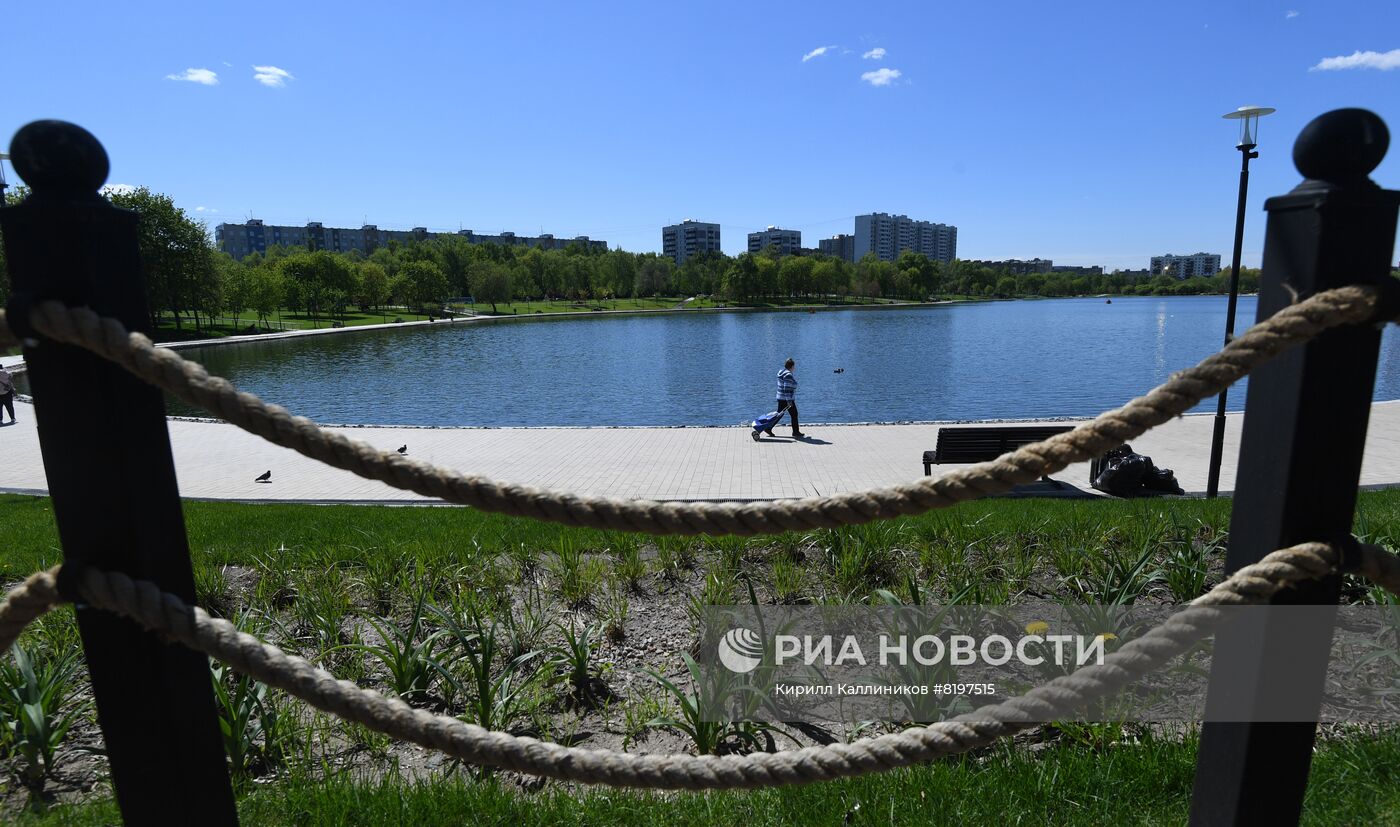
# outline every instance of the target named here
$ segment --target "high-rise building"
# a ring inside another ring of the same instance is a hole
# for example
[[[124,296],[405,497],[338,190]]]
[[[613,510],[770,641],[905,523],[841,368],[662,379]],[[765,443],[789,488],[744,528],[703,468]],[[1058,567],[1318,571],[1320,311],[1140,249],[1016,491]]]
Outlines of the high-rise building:
[[[1180,255],[1168,254],[1161,256],[1153,256],[1150,260],[1150,275],[1166,274],[1179,279],[1203,276],[1213,276],[1221,271],[1221,258],[1219,254],[1196,253],[1189,255]]]
[[[855,262],[855,236],[847,234],[837,234],[831,238],[819,240],[819,251],[823,254],[850,262]]]
[[[946,263],[956,258],[957,230],[956,226],[913,220],[903,215],[892,216],[881,212],[856,216],[854,259],[858,261],[872,251],[880,260],[893,261],[904,251],[911,250]]]
[[[801,250],[801,232],[797,230],[784,230],[771,225],[764,231],[748,234],[748,253],[759,253],[770,247],[774,247],[779,255],[799,255]]]
[[[410,230],[381,230],[375,225],[367,224],[358,229],[324,227],[321,222],[310,222],[304,226],[265,225],[260,219],[250,219],[243,224],[220,223],[215,229],[216,247],[238,261],[254,252],[265,253],[269,247],[279,246],[336,252],[358,251],[367,254],[391,241],[402,243],[427,240],[446,235],[464,236],[469,243],[493,243],[511,246],[518,245],[551,249],[563,249],[573,242],[590,249],[607,250],[607,242],[582,236],[571,239],[557,239],[550,234],[533,237],[517,236],[510,231],[496,235],[478,235],[470,230],[461,230],[454,234],[429,232],[426,227],[416,227]]]
[[[673,259],[678,266],[691,256],[710,251],[721,251],[719,224],[700,222],[693,219],[686,219],[680,224],[663,227],[663,254]]]

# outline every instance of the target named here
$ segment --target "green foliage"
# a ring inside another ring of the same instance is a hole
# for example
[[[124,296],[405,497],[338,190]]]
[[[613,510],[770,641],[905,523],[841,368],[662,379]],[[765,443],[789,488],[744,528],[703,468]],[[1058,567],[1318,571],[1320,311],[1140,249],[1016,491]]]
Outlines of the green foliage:
[[[0,659],[0,755],[19,757],[22,763],[21,776],[32,791],[42,789],[44,778],[53,772],[55,755],[71,727],[87,711],[88,701],[77,701],[75,696],[76,684],[82,665],[80,650],[73,648],[60,651],[50,650],[32,654],[17,643],[9,649],[14,662]]]
[[[203,224],[192,219],[166,195],[151,192],[146,186],[130,191],[108,193],[108,198],[114,206],[135,211],[138,217],[138,242],[147,285],[150,309],[154,314],[164,310],[174,314],[178,327],[185,312],[205,312],[217,308],[222,288],[207,231]]]
[[[571,622],[558,626],[563,641],[549,650],[554,663],[564,672],[571,685],[574,698],[581,704],[591,706],[599,699],[594,690],[596,668],[593,664],[593,652],[600,627],[588,625],[580,627]]]
[[[411,619],[405,628],[400,629],[388,619],[366,618],[383,642],[378,644],[348,644],[347,648],[366,653],[381,664],[388,673],[391,690],[407,702],[420,702],[426,699],[434,676],[440,670],[436,654],[437,642],[448,634],[441,630],[425,635],[423,620],[427,592],[419,592]]]
[[[733,675],[726,669],[711,670],[708,682],[691,655],[682,653],[693,690],[687,691],[658,672],[646,670],[676,705],[676,714],[659,716],[647,722],[646,726],[668,728],[689,737],[698,753],[702,755],[775,750],[772,734],[777,733],[790,738],[781,728],[767,722],[722,720],[717,713],[723,708],[729,694],[743,689],[725,682]]]
[[[359,290],[355,300],[363,307],[368,308],[380,306],[387,302],[390,296],[390,282],[383,266],[373,261],[367,261],[359,264]]]
[[[296,747],[295,725],[285,701],[276,700],[267,686],[214,661],[211,665],[211,676],[221,734],[233,776],[237,779],[246,779],[278,769],[286,765],[289,756]]]
[[[448,296],[448,281],[441,268],[432,261],[413,261],[401,267],[395,279],[395,296],[406,303],[424,308],[439,307]]]
[[[512,293],[509,271],[503,265],[493,262],[484,262],[473,274],[472,287],[473,295],[477,302],[491,304],[493,314],[497,312],[497,304],[510,300]]]
[[[492,730],[508,730],[524,713],[525,694],[533,677],[527,668],[541,653],[537,650],[512,657],[502,650],[498,624],[486,616],[481,606],[471,599],[461,611],[435,610],[436,616],[452,643],[444,658],[434,666],[465,706],[464,720]]]

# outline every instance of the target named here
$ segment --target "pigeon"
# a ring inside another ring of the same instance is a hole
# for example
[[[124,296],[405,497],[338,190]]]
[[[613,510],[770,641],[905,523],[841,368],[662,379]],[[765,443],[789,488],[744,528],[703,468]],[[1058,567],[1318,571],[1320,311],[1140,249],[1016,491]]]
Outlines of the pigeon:
[[[262,483],[270,483],[271,472],[272,471],[268,470],[261,475],[255,479],[255,482]]]
[[[402,455],[407,453],[407,445],[405,444],[397,449],[397,452]]]

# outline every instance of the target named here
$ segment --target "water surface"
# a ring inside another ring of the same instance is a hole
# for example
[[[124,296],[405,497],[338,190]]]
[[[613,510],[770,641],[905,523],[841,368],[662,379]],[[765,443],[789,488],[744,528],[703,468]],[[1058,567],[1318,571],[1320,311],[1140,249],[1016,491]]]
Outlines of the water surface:
[[[1220,348],[1224,336],[1225,297],[1115,297],[1110,305],[1103,298],[1008,301],[896,309],[599,317],[390,329],[182,350],[240,387],[320,422],[354,424],[470,425],[732,425],[773,409],[777,373],[786,357],[795,358],[800,416],[810,422],[920,421],[1088,416],[1122,404]],[[1393,324],[1384,336],[1376,399],[1400,399],[1400,340]],[[1237,327],[1243,331],[1254,319],[1256,298],[1241,297]],[[1230,409],[1243,409],[1243,385],[1231,390]],[[197,413],[172,400],[171,413]],[[1215,410],[1213,399],[1196,410]]]

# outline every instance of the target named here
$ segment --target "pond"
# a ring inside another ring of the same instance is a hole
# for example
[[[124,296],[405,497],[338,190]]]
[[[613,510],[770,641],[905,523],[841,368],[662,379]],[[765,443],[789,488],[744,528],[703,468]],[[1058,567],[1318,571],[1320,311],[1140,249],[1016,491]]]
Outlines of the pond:
[[[183,354],[263,398],[322,423],[503,426],[734,425],[774,408],[776,374],[787,357],[795,358],[799,408],[804,422],[873,422],[1088,416],[1122,404],[1220,348],[1227,300],[1218,297],[1128,297],[1005,301],[898,309],[678,314],[531,320],[367,331],[182,350]],[[1376,399],[1400,399],[1400,338],[1393,324],[1384,336]],[[1255,316],[1256,298],[1241,297],[1237,327],[1245,330]],[[1230,409],[1243,409],[1243,385],[1230,393]],[[199,414],[172,400],[171,414]],[[1213,398],[1196,410],[1215,410]]]

